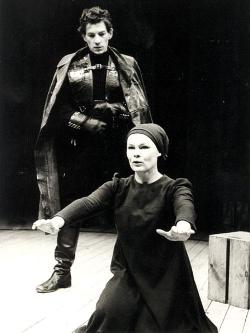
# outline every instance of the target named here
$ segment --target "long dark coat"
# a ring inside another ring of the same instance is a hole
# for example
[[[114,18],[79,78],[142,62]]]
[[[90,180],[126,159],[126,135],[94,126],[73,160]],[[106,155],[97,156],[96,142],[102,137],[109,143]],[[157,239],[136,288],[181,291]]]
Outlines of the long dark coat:
[[[69,66],[76,56],[80,54],[85,55],[88,48],[83,48],[74,53],[67,55],[61,59],[57,66],[47,97],[44,108],[43,116],[35,150],[35,160],[37,172],[37,180],[40,193],[39,218],[47,218],[51,216],[60,209],[59,185],[57,161],[55,151],[55,137],[52,132],[46,130],[56,105],[58,95],[63,86]],[[131,115],[132,121],[135,125],[142,123],[152,122],[150,111],[142,78],[140,69],[136,61],[133,57],[121,54],[114,48],[109,47],[109,51],[111,56],[118,65],[118,69],[122,91],[129,111]]]

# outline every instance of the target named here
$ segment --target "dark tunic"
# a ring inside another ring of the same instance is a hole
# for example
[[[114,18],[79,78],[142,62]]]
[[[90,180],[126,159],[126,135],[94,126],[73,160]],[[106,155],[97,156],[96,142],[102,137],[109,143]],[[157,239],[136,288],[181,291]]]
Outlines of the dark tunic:
[[[55,140],[55,134],[54,125],[58,126],[62,118],[67,122],[72,114],[78,110],[75,89],[71,89],[69,79],[69,72],[75,64],[77,68],[77,76],[72,75],[76,80],[86,71],[89,66],[88,55],[88,48],[85,47],[72,54],[67,55],[61,59],[57,66],[45,103],[43,116],[41,126],[37,140],[35,150],[35,159],[37,171],[37,178],[40,194],[39,218],[48,218],[54,215],[67,201],[74,200],[75,193],[82,195],[89,193],[90,188],[86,188],[86,184],[90,187],[93,182],[101,181],[91,189],[92,190],[112,177],[113,172],[107,161],[107,156],[112,156],[112,161],[122,150],[122,141],[123,131],[128,131],[127,124],[123,124],[114,130],[114,134],[106,136],[108,143],[113,141],[112,145],[104,144],[106,138],[94,135],[90,138],[83,137],[83,140],[77,140],[79,144],[75,146],[71,144],[71,137],[67,143],[65,136],[68,137],[67,130],[62,130],[61,137],[63,142],[58,143],[59,140]],[[137,124],[151,122],[152,120],[140,69],[136,61],[133,57],[122,54],[112,47],[108,47],[108,51],[116,69],[114,70],[112,62],[111,70],[104,71],[110,73],[109,78],[113,77],[112,85],[109,84],[109,88],[113,88],[117,86],[116,71],[118,75],[119,92],[117,97],[116,90],[114,101],[113,91],[106,91],[107,100],[113,102],[124,102],[132,120],[132,126]],[[78,168],[77,172],[82,176],[85,171],[89,175],[89,179],[85,179],[78,187],[69,193],[64,193],[64,190],[72,187],[71,183],[77,184],[81,182],[76,177],[66,176],[76,174],[69,168],[73,164]],[[69,144],[73,150],[81,150],[81,146],[88,146],[86,153],[86,163],[82,162],[82,166],[87,165],[86,169],[79,172],[80,167],[77,161],[78,152],[70,151]],[[89,164],[89,156],[92,157],[94,146],[99,147],[96,156],[98,159],[100,153],[100,158],[96,164],[93,158]],[[65,170],[57,168],[61,166],[61,162],[69,151],[69,157],[65,164]],[[92,86],[91,71],[86,81]],[[79,74],[77,61],[80,61],[83,67]],[[56,150],[58,146],[64,156],[58,154]],[[81,97],[88,100],[86,96],[89,95],[84,93]],[[103,154],[103,146],[109,147]],[[59,195],[63,192],[64,199]],[[94,136],[97,142],[92,142]],[[125,169],[124,176],[128,175]],[[104,175],[104,169],[108,174]],[[107,81],[104,87],[107,88]],[[96,98],[95,91],[93,97]],[[122,99],[118,96],[122,94]],[[84,137],[83,131],[80,131]],[[93,90],[87,89],[88,92]],[[108,133],[111,131],[104,131]],[[102,176],[103,180],[99,178]]]
[[[54,114],[54,122],[58,127],[56,139],[58,170],[61,206],[64,207],[74,200],[90,193],[99,186],[112,177],[115,170],[119,170],[120,173],[128,175],[129,171],[128,164],[124,158],[124,154],[127,132],[132,126],[132,121],[120,123],[118,127],[113,127],[110,119],[102,113],[97,111],[93,117],[107,123],[107,129],[102,133],[90,133],[84,130],[78,131],[69,127],[68,124],[70,118],[80,105],[85,105],[85,100],[84,89],[91,89],[94,100],[101,100],[105,101],[107,69],[92,70],[93,80],[90,87],[86,87],[90,82],[86,83],[84,79],[75,81],[70,83],[67,77],[58,97],[58,102]],[[109,60],[109,52],[100,55],[96,55],[90,52],[90,57],[91,65],[101,64],[102,65],[107,65]],[[113,102],[123,101],[120,84],[114,87],[113,86],[109,97]],[[83,66],[80,59],[76,58],[71,67],[77,72],[76,68],[80,71]],[[112,155],[112,159],[107,157]]]
[[[185,179],[174,180],[164,175],[158,180],[150,184],[140,184],[135,181],[134,176],[120,179],[115,177],[113,181],[107,182],[89,196],[76,201],[57,214],[65,219],[67,225],[82,217],[87,217],[104,209],[113,208],[117,233],[117,239],[114,250],[111,265],[111,270],[114,275],[107,284],[97,304],[96,310],[91,317],[86,328],[82,332],[117,332],[158,333],[162,332],[175,333],[200,333],[217,332],[216,328],[205,315],[194,280],[190,263],[183,242],[172,242],[157,234],[156,229],[161,228],[165,230],[169,229],[180,220],[187,220],[195,230],[195,214],[191,187],[191,183]]]

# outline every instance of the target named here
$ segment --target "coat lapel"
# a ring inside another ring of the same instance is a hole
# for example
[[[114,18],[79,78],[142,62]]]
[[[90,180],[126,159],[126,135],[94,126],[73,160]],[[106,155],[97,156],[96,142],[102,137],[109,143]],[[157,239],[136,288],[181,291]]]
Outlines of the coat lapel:
[[[130,65],[129,66],[126,60],[123,56],[122,54],[121,54],[114,48],[109,47],[109,52],[110,50],[111,57],[115,58],[116,61],[119,67],[121,77],[124,79],[128,87],[129,86],[131,85],[131,79],[133,75],[134,71],[130,63]]]

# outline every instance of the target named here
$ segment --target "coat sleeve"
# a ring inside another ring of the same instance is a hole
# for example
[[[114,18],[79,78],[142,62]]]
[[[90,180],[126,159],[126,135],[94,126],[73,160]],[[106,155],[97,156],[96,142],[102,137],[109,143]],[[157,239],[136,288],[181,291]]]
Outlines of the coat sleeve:
[[[40,131],[46,125],[52,109],[54,106],[55,102],[57,102],[57,96],[60,95],[60,92],[64,84],[68,69],[71,60],[75,54],[76,53],[72,53],[63,57],[58,64],[51,83],[46,99],[44,107],[44,109]]]
[[[175,215],[175,225],[179,220],[184,220],[190,223],[191,224],[193,229],[196,230],[196,227],[195,222],[196,216],[192,191],[192,185],[190,181],[186,179],[182,178],[177,178],[174,182],[172,189],[172,196],[173,204]]]
[[[54,107],[53,113],[51,117],[50,123],[50,127],[55,128],[53,129],[63,130],[68,127],[68,123],[72,115],[77,111],[77,107],[74,102],[72,96],[70,88],[68,79],[66,77],[58,94],[57,100]]]
[[[132,118],[132,122],[136,125],[143,123],[148,123],[152,122],[152,119],[146,92],[142,76],[141,71],[137,62],[133,57],[127,55],[123,55],[120,69],[121,71],[121,84],[124,94],[124,96],[127,106]]]
[[[136,59],[134,59],[134,68],[137,74],[141,85],[145,96],[148,102],[148,98],[144,82],[141,70],[138,63]]]
[[[54,215],[62,217],[65,221],[65,224],[74,224],[74,222],[80,219],[86,219],[99,214],[104,211],[108,209],[112,209],[113,205],[114,197],[117,185],[114,179],[113,181],[109,181],[105,183],[96,190],[89,195],[90,196],[83,197],[74,201],[56,214]]]
[[[135,58],[134,60],[134,67],[133,65],[136,75],[136,79],[141,87],[144,97],[144,103],[146,108],[146,112],[144,112],[144,116],[141,120],[140,123],[149,123],[153,122],[153,121],[150,109],[148,102],[148,98],[144,82],[142,74],[140,68]]]

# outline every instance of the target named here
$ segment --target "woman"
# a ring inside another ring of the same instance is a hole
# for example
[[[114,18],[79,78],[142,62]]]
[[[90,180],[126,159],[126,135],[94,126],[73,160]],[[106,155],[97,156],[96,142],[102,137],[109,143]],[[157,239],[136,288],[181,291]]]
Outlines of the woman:
[[[127,141],[127,155],[130,166],[134,174],[127,178],[119,178],[115,176],[112,181],[107,182],[87,197],[75,201],[55,215],[51,220],[39,220],[33,224],[33,229],[37,228],[50,233],[55,233],[65,224],[71,224],[80,217],[87,217],[104,209],[113,208],[114,215],[117,232],[117,239],[114,249],[111,265],[113,276],[104,289],[97,304],[96,309],[86,326],[79,328],[76,332],[94,333],[98,332],[113,333],[135,332],[140,333],[204,333],[217,332],[216,328],[205,315],[194,280],[189,260],[183,242],[188,239],[195,229],[195,214],[191,187],[191,183],[186,179],[178,179],[174,180],[160,173],[157,166],[158,158],[166,158],[169,140],[164,130],[156,124],[141,124],[131,129],[128,134]]]

